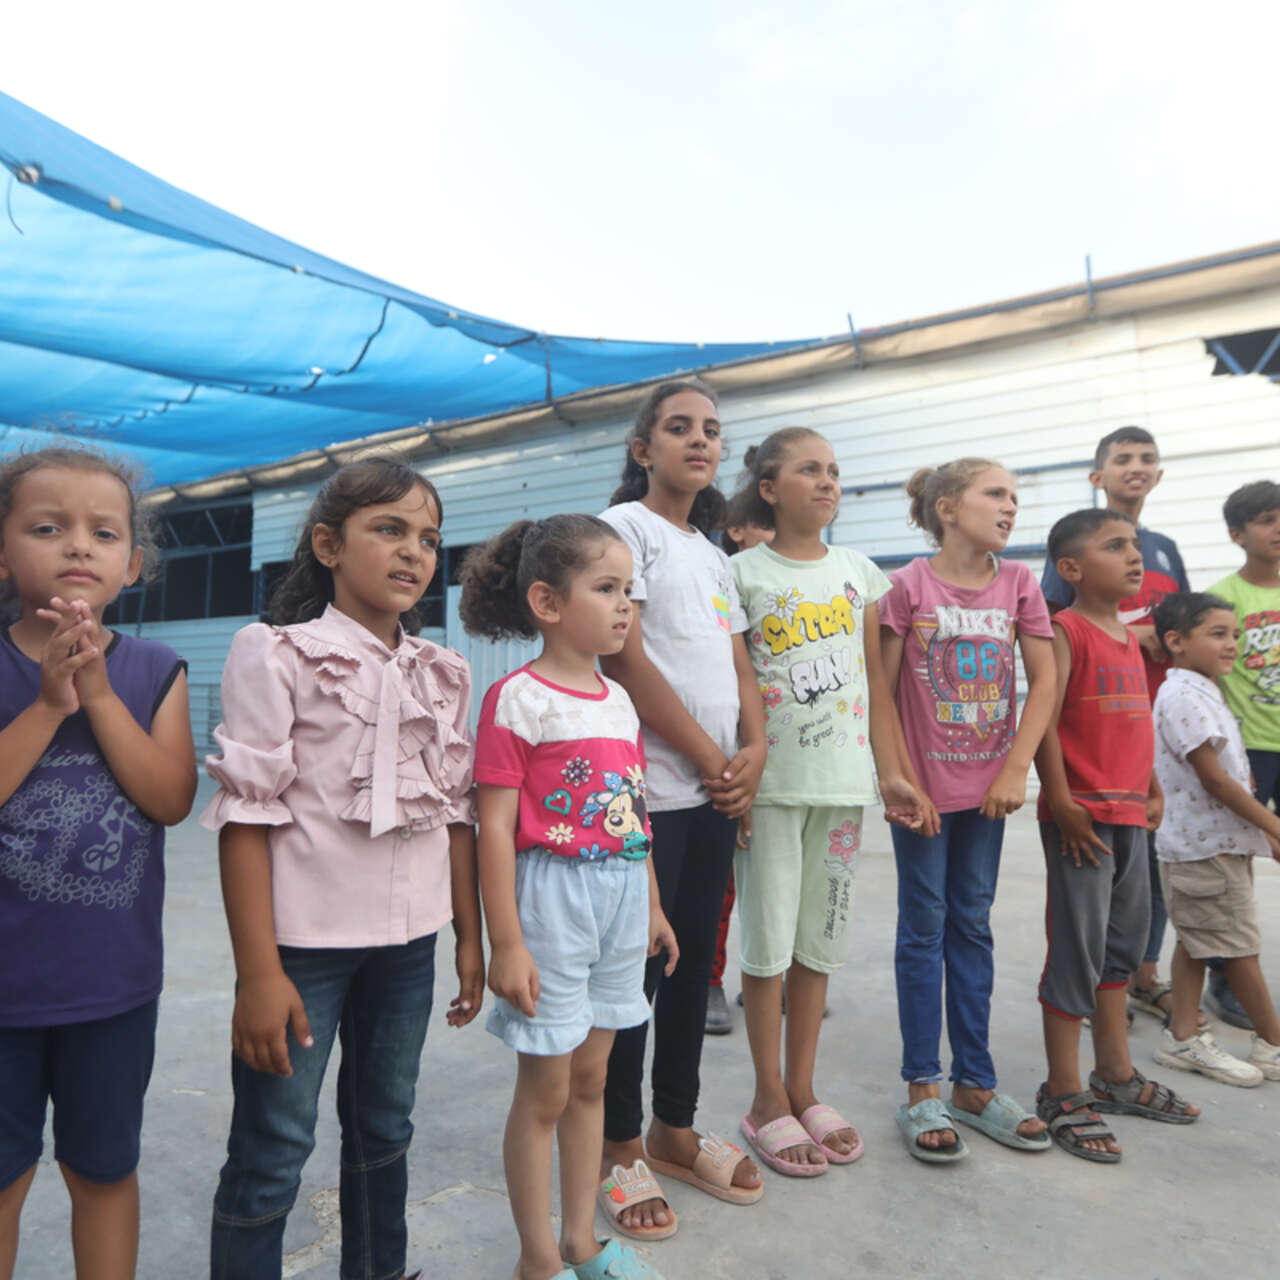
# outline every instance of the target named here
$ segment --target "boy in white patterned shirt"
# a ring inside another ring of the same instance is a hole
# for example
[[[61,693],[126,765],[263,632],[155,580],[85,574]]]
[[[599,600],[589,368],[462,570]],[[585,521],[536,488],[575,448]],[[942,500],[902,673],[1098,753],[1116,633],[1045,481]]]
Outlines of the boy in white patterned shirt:
[[[1153,1057],[1161,1065],[1199,1073],[1228,1084],[1252,1088],[1266,1078],[1280,1081],[1280,1024],[1259,964],[1260,937],[1253,892],[1253,857],[1269,853],[1280,861],[1280,818],[1253,798],[1244,741],[1216,680],[1232,668],[1238,649],[1239,626],[1233,606],[1214,595],[1185,592],[1165,597],[1154,613],[1156,632],[1173,660],[1173,669],[1157,695],[1154,710],[1157,776],[1166,801],[1158,851],[1164,897],[1178,938],[1172,962],[1173,1003],[1170,1022]],[[1227,981],[1256,1028],[1247,1062],[1222,1051],[1207,1030],[1197,1033],[1197,1012],[1208,958],[1224,957]]]

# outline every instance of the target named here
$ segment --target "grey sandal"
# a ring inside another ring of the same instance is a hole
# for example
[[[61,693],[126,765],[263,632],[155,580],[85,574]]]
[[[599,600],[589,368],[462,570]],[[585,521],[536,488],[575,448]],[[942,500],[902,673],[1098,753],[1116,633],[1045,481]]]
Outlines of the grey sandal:
[[[1094,1110],[1106,1114],[1130,1114],[1170,1124],[1190,1124],[1199,1117],[1187,1113],[1189,1103],[1163,1084],[1148,1080],[1135,1068],[1129,1081],[1119,1084],[1103,1080],[1095,1071],[1089,1075],[1089,1088],[1094,1096]],[[1144,1103],[1139,1100],[1147,1083],[1154,1084],[1154,1090],[1149,1100]]]
[[[1121,1162],[1121,1154],[1117,1152],[1092,1150],[1083,1144],[1089,1140],[1115,1141],[1115,1135],[1103,1122],[1094,1107],[1094,1097],[1089,1091],[1052,1097],[1047,1094],[1047,1081],[1039,1087],[1036,1098],[1036,1113],[1049,1127],[1049,1134],[1053,1141],[1068,1153],[1093,1162],[1113,1164]]]

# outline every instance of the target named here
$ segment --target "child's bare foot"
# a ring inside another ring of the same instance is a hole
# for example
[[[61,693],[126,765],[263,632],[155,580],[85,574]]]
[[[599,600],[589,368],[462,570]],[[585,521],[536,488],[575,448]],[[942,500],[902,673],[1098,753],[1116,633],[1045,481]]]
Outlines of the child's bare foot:
[[[854,1127],[850,1126],[825,1134],[817,1149],[825,1148],[839,1156],[848,1155],[858,1144],[858,1136]],[[801,1092],[788,1092],[789,1108],[790,1113],[798,1118],[819,1102],[812,1090]],[[751,1119],[758,1124],[754,1107]],[[789,1156],[793,1159],[798,1157]]]
[[[667,1227],[672,1220],[672,1213],[665,1199],[655,1198],[627,1207],[618,1214],[617,1222],[621,1228],[641,1232]],[[638,1137],[623,1143],[612,1143],[606,1140],[603,1145],[601,1178],[610,1177],[615,1164],[628,1169],[638,1160],[646,1159],[643,1140]]]
[[[780,1092],[757,1092],[748,1114],[751,1122],[757,1132],[769,1123],[787,1116],[796,1116],[800,1113],[794,1108],[786,1093]],[[778,1150],[775,1154],[782,1162],[803,1165],[824,1165],[826,1160],[819,1146],[810,1140]],[[843,1148],[837,1148],[833,1140],[833,1147],[843,1152]]]
[[[952,1092],[950,1106],[970,1114],[980,1115],[994,1096],[994,1090],[972,1088],[955,1083]],[[1035,1117],[1030,1117],[1017,1126],[1016,1133],[1023,1138],[1035,1138],[1047,1131],[1048,1126],[1041,1120]]]
[[[916,1140],[920,1147],[934,1150],[954,1146],[959,1139],[955,1129],[945,1129],[921,1133]],[[940,1098],[941,1092],[939,1084],[909,1084],[908,1104],[912,1106],[928,1098]]]
[[[645,1141],[646,1149],[656,1159],[691,1169],[700,1151],[701,1135],[691,1127],[678,1128],[669,1126],[655,1116],[651,1122]],[[754,1190],[762,1186],[762,1178],[758,1167],[748,1156],[743,1155],[734,1170],[731,1185],[742,1190]]]

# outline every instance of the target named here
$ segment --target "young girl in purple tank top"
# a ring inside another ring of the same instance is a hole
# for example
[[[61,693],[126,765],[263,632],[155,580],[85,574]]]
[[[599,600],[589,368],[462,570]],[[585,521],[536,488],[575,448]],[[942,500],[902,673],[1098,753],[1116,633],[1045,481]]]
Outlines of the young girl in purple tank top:
[[[104,611],[141,573],[149,541],[128,470],[89,450],[50,449],[11,456],[0,468],[0,605],[11,622],[0,634],[0,935],[5,941],[5,963],[0,969],[0,1280],[14,1275],[20,1212],[41,1154],[46,1105],[53,1102],[54,1153],[71,1196],[76,1274],[132,1276],[136,1267],[139,1207],[137,1167],[143,1103],[154,1055],[157,1002],[162,983],[163,827],[180,822],[190,810],[197,782],[183,663],[165,645],[112,633],[103,624]]]

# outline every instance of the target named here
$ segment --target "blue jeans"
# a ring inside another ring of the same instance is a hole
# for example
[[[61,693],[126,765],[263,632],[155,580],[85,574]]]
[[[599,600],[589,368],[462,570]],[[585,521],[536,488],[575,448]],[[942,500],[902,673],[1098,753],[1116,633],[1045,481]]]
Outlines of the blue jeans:
[[[941,815],[941,834],[928,838],[896,826],[891,829],[898,875],[898,913],[895,966],[903,1054],[902,1079],[912,1083],[937,1083],[943,1079],[940,1056],[944,968],[947,1026],[952,1052],[951,1080],[967,1087],[993,1089],[997,1081],[988,1043],[990,1003],[994,975],[993,941],[988,919],[997,884],[1004,820],[989,820],[974,809]]]
[[[304,1050],[289,1031],[288,1048],[294,1075],[282,1077],[255,1071],[233,1057],[234,1107],[226,1160],[215,1197],[211,1243],[211,1280],[280,1280],[285,1222],[297,1196],[303,1166],[314,1147],[319,1092],[336,1033],[342,1046],[336,1102],[341,1131],[340,1205],[342,1225],[340,1276],[345,1280],[397,1280],[405,1271],[407,1167],[417,1076],[432,1002],[436,934],[403,945],[347,949],[279,947],[282,965],[303,999],[315,1044]]]

